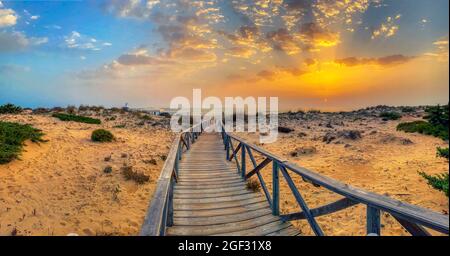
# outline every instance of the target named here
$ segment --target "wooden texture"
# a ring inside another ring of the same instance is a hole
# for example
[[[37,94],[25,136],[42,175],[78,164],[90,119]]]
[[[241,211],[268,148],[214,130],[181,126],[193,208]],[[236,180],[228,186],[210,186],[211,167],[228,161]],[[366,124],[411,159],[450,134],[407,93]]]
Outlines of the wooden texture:
[[[283,222],[280,217],[274,216],[266,199],[262,193],[257,193],[247,190],[242,175],[236,171],[237,167],[233,162],[227,161],[223,143],[220,134],[208,134],[204,133],[192,144],[190,150],[183,155],[183,159],[179,162],[178,181],[174,188],[173,205],[173,225],[167,228],[166,235],[185,235],[190,236],[201,235],[298,235],[299,231],[292,227],[289,222]],[[239,150],[245,150],[242,146],[238,146],[231,155],[230,159],[234,159]]]

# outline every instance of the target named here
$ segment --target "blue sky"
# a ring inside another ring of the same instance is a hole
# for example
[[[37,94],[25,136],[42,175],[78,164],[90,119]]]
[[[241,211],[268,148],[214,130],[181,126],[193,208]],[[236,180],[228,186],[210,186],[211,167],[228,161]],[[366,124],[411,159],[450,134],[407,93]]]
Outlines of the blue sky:
[[[78,1],[2,1],[0,5],[0,103],[11,102],[29,107],[80,104],[122,105],[125,101],[138,106],[166,106],[172,97],[189,94],[193,88],[203,88],[207,95],[224,96],[279,96],[287,108],[303,107],[336,108],[353,108],[374,104],[406,105],[444,103],[448,98],[448,75],[448,0],[355,0],[344,4],[340,1],[308,0],[238,0],[228,1],[144,0]],[[393,81],[399,85],[386,91],[386,84]],[[417,81],[429,83],[427,89],[422,87]],[[411,94],[404,94],[405,88],[413,88]],[[373,74],[374,78],[366,82],[367,74]],[[408,72],[417,75],[406,76]]]

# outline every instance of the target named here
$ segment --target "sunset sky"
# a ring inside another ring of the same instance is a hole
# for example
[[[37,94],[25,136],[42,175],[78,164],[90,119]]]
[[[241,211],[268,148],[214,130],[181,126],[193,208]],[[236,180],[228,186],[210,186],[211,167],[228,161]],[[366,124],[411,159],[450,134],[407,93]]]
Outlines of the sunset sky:
[[[204,96],[278,96],[281,109],[317,108],[329,110],[351,109],[381,104],[399,105],[446,104],[449,99],[448,46],[449,0],[211,0],[107,0],[101,1],[0,1],[0,104],[10,102],[27,107],[90,104],[109,106],[121,106],[127,102],[133,107],[166,107],[174,96],[192,96],[192,88],[202,88]]]

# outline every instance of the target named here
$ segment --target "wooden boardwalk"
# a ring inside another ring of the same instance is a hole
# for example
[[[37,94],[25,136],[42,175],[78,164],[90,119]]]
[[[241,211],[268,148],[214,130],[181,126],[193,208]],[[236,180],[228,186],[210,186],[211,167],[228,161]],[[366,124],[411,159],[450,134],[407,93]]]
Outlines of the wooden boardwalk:
[[[295,220],[306,220],[316,236],[326,235],[317,221],[317,217],[327,215],[361,204],[366,207],[366,231],[368,235],[382,235],[381,215],[388,213],[406,230],[414,236],[431,236],[427,228],[449,235],[449,216],[351,186],[324,176],[283,159],[235,135],[225,131],[224,125],[220,122],[221,132],[217,133],[204,132],[206,127],[214,123],[207,120],[180,133],[174,140],[164,165],[140,232],[142,236],[184,235],[189,236],[218,235],[250,235],[254,236],[269,235],[294,236],[300,233],[289,222]],[[342,196],[338,200],[310,209],[293,179],[293,175],[301,177],[304,181]],[[280,213],[280,182],[282,178],[287,184],[299,207],[297,211],[286,213]],[[255,193],[246,189],[245,180],[257,177],[263,193]],[[272,165],[271,186],[270,191],[260,171],[269,164]],[[259,163],[255,160],[255,153],[265,158]],[[251,169],[247,169],[247,161],[251,162]]]
[[[235,164],[226,160],[224,152],[224,143],[219,133],[201,135],[198,139],[184,155],[179,164],[178,181],[174,187],[173,204],[173,225],[167,228],[167,235],[186,235],[190,236],[217,235],[250,235],[254,236],[269,235],[280,235],[285,236],[298,235],[299,231],[292,227],[291,223],[281,221],[280,217],[272,215],[271,209],[263,193],[248,191],[245,186],[245,182],[238,173]]]

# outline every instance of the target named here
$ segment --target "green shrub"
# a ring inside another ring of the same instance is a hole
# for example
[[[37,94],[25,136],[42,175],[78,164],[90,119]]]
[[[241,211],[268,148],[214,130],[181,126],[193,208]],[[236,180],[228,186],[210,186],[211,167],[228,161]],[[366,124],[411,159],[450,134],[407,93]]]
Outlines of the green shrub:
[[[83,123],[94,124],[101,124],[101,120],[88,117],[75,115],[70,114],[58,113],[54,113],[52,116],[61,120],[62,121],[71,121]]]
[[[438,157],[447,158],[445,159],[449,160],[449,150],[448,146],[447,148],[442,148],[438,147],[437,150],[437,155]]]
[[[17,114],[22,112],[22,108],[18,106],[12,105],[14,104],[6,103],[8,104],[1,105],[0,108],[0,114]]]
[[[23,148],[23,144],[26,140],[30,140],[35,143],[43,142],[46,141],[42,139],[43,133],[39,130],[29,125],[24,125],[16,123],[6,122],[0,122],[0,164],[4,164],[18,158]]]
[[[449,110],[449,106],[448,105],[444,106],[437,105],[437,106],[426,107],[425,111],[428,115],[423,118],[427,119],[429,123],[435,126],[442,126],[447,128],[448,131],[449,125],[449,118],[448,114]]]
[[[427,175],[427,174],[423,172],[419,172],[419,174],[427,180],[429,185],[436,189],[445,193],[448,198],[449,194],[449,173],[439,174],[435,176]]]
[[[402,117],[399,113],[395,112],[383,112],[378,116],[384,119],[382,120],[397,120],[401,118]]]
[[[112,133],[106,130],[102,129],[98,129],[94,131],[93,131],[91,136],[91,140],[95,142],[110,142],[114,140],[114,137]]]
[[[444,140],[448,140],[448,129],[441,125],[437,125],[437,126],[431,124],[425,121],[416,121],[412,122],[400,123],[397,127],[398,132],[399,131],[403,131],[409,133],[418,133],[427,135],[431,135],[442,139]]]
[[[401,110],[403,113],[410,113],[415,112],[415,108],[414,107],[404,106],[406,107],[402,107]]]

